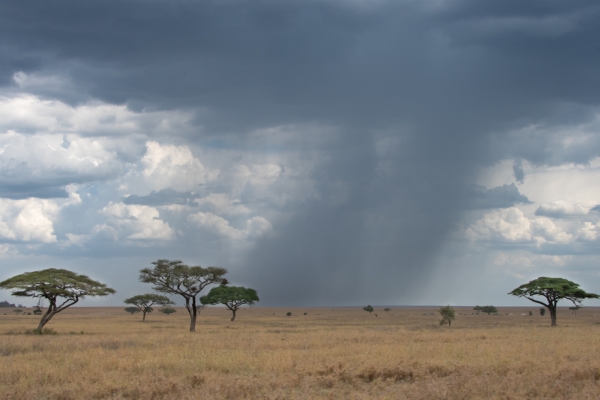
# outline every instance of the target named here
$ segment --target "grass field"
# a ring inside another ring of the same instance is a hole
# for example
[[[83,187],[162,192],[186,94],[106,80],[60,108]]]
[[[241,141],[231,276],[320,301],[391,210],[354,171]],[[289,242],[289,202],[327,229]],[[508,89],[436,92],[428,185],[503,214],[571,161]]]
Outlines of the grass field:
[[[575,315],[566,309],[559,309],[557,328],[550,328],[549,316],[541,317],[536,308],[499,308],[501,316],[470,315],[470,308],[457,308],[457,318],[451,328],[440,326],[436,308],[393,308],[389,315],[376,307],[377,317],[355,308],[284,309],[254,308],[239,312],[233,324],[226,309],[211,308],[203,310],[195,333],[187,333],[189,320],[184,308],[169,316],[153,312],[143,324],[139,314],[129,315],[120,308],[81,308],[70,308],[56,317],[47,325],[59,334],[41,336],[24,334],[25,329],[36,329],[39,316],[12,315],[11,309],[0,309],[0,395],[2,399],[373,399],[536,399],[552,398],[600,399],[600,308],[584,308]],[[522,315],[531,309],[535,316]]]

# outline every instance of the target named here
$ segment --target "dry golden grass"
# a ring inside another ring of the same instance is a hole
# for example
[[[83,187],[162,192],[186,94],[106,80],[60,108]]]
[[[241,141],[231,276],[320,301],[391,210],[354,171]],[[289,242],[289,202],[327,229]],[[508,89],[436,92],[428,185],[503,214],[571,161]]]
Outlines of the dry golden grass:
[[[238,320],[231,324],[227,310],[213,308],[202,311],[196,333],[187,332],[189,320],[184,308],[169,316],[153,312],[143,324],[139,314],[131,316],[119,308],[72,308],[57,316],[47,326],[58,331],[57,335],[38,336],[21,334],[24,330],[36,328],[38,316],[0,315],[0,399],[321,399],[514,399],[553,398],[600,399],[599,308],[585,308],[574,317],[566,308],[559,311],[558,327],[550,329],[548,317],[519,315],[538,308],[517,309],[500,309],[501,314],[514,313],[510,316],[459,315],[451,328],[438,326],[439,316],[421,314],[436,312],[434,308],[394,308],[389,315],[378,309],[376,318],[359,309],[279,309],[257,308],[238,312]],[[471,313],[469,308],[457,308],[457,313]]]

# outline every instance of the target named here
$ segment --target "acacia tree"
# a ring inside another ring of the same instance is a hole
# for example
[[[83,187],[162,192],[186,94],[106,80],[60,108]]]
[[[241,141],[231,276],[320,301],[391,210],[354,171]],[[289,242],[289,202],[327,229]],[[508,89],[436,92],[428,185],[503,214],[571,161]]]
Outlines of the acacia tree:
[[[50,320],[53,316],[76,303],[87,296],[106,296],[110,294],[114,294],[116,291],[102,283],[92,280],[87,276],[63,269],[57,269],[52,268],[44,270],[24,273],[8,279],[0,283],[0,289],[16,289],[10,294],[21,297],[44,298],[49,302],[48,309],[42,316],[36,332],[41,332],[43,328]]]
[[[170,299],[165,296],[156,294],[145,294],[141,295],[137,295],[123,301],[127,304],[130,304],[138,308],[143,314],[143,323],[145,320],[146,314],[153,311],[153,305],[158,305],[165,306],[174,304]]]
[[[481,307],[481,311],[490,315],[493,313],[497,313],[498,312],[497,308],[492,305],[488,306],[485,306]]]
[[[392,310],[389,308],[384,308],[384,312],[385,310],[386,314],[389,314],[389,310],[390,311]]]
[[[197,296],[205,287],[211,284],[220,284],[228,282],[223,277],[227,272],[225,268],[215,267],[188,266],[178,260],[172,261],[164,259],[160,259],[152,263],[155,267],[142,269],[140,273],[140,281],[147,283],[154,284],[153,289],[161,293],[180,295],[185,299],[186,308],[190,316],[190,332],[194,332],[198,313],[198,307]]]
[[[576,315],[576,312],[582,307],[578,306],[572,306],[574,307],[569,307],[569,310],[573,311],[574,315]]]
[[[369,312],[371,314],[374,310],[374,308],[370,305],[366,305],[368,306],[363,307],[363,310]]]
[[[478,306],[478,305],[472,309],[478,312],[476,313],[478,314],[481,312],[487,313],[489,315],[492,313],[496,313],[498,312],[497,308],[491,305],[489,306]]]
[[[576,306],[580,306],[582,301],[587,298],[600,298],[597,294],[589,293],[579,288],[579,284],[573,282],[563,278],[558,278],[540,277],[515,289],[508,294],[519,297],[523,297],[531,301],[541,305],[549,310],[551,318],[551,327],[556,326],[556,309],[558,301],[564,299],[570,301]],[[538,296],[544,298],[541,300],[537,300],[532,296]]]
[[[204,305],[224,304],[232,313],[231,321],[235,321],[237,310],[243,305],[253,305],[254,303],[259,301],[256,290],[249,288],[222,285],[211,289],[207,295],[200,298],[201,303]]]

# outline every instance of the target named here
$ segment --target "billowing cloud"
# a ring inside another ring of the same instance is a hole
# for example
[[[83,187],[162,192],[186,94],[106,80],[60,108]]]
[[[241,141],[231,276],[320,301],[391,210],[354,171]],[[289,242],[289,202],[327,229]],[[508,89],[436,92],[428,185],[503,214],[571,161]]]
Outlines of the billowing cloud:
[[[101,213],[108,217],[106,224],[98,225],[94,228],[94,233],[107,235],[114,240],[121,238],[132,240],[149,240],[166,241],[174,239],[175,233],[168,223],[160,219],[160,213],[156,208],[142,205],[128,205],[121,203],[111,203],[102,209]]]
[[[0,199],[0,239],[15,241],[36,242],[42,242],[49,243],[57,241],[53,225],[59,210],[57,203],[51,200],[28,198],[30,199],[18,200]]]
[[[227,220],[210,212],[198,212],[188,216],[188,220],[194,225],[216,238],[227,238],[236,240],[261,237],[272,230],[272,226],[269,221],[262,217],[254,217],[247,220],[245,229],[237,229],[231,226]]]
[[[541,204],[535,211],[535,215],[541,216],[545,216],[553,218],[562,218],[577,217],[586,215],[590,212],[590,207],[578,203],[561,200],[557,200],[550,202]]]
[[[596,240],[598,237],[598,231],[596,226],[592,223],[588,221],[587,221],[583,223],[578,232],[578,236],[583,240],[592,241]]]
[[[525,216],[521,210],[515,207],[511,207],[503,210],[495,210],[486,214],[478,221],[469,227],[466,232],[467,236],[473,240],[496,240],[510,242],[532,242],[539,245],[547,242],[552,243],[568,243],[572,241],[574,237],[557,226],[548,218],[538,218],[530,219]]]
[[[214,179],[218,172],[206,170],[200,161],[194,157],[190,150],[187,146],[178,146],[149,141],[146,145],[147,150],[141,161],[143,169],[141,173],[150,188],[154,190],[159,190],[169,188],[176,190],[192,190],[197,189],[199,185]]]
[[[86,137],[119,137],[133,135],[158,136],[171,132],[175,129],[185,134],[190,129],[187,123],[192,117],[189,113],[178,111],[167,111],[135,112],[122,105],[111,104],[99,101],[89,101],[79,105],[73,106],[59,100],[49,100],[31,93],[11,93],[10,89],[0,90],[0,132],[14,131],[25,134],[52,135],[74,135]],[[27,78],[27,74],[17,73],[14,78],[20,87]]]
[[[43,198],[54,197],[68,197],[64,187],[70,184],[88,182],[116,178],[123,170],[123,164],[114,148],[103,139],[83,138],[76,136],[50,135],[27,135],[10,131],[0,135],[0,197],[14,198],[39,197]]]

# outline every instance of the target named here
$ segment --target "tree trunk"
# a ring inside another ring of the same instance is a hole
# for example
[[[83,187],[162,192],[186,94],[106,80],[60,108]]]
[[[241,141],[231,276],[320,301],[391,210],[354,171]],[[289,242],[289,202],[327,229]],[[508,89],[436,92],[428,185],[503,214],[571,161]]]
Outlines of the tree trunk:
[[[42,316],[39,323],[37,330],[40,334],[41,333],[43,328],[49,321],[55,313],[54,311],[56,307],[55,302],[49,301],[49,306],[47,311]]]
[[[557,326],[556,319],[556,308],[555,306],[549,308],[551,319],[551,326],[553,327]]]
[[[192,300],[190,316],[191,316],[190,328],[190,332],[195,332],[196,323],[197,315],[197,311],[196,300],[195,296],[190,300]]]
[[[141,321],[145,322],[146,312],[148,311],[144,310],[143,311],[143,320]]]
[[[37,331],[41,333],[43,328],[48,321],[43,316],[38,326]]]
[[[234,310],[232,310],[232,316],[231,321],[233,322],[235,320],[236,316],[236,311]]]
[[[194,314],[191,318],[190,327],[190,332],[195,332],[196,321],[196,317],[198,317]]]

